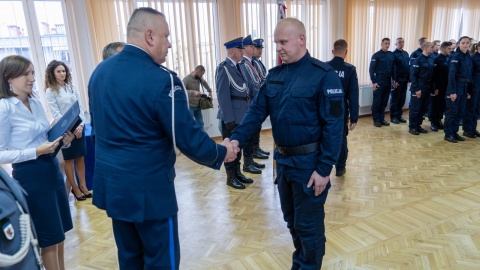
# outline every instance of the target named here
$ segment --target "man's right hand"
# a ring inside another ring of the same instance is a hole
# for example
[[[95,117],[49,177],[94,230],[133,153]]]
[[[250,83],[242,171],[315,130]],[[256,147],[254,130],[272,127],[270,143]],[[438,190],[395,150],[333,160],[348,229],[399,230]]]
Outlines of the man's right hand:
[[[202,94],[198,91],[195,91],[194,93],[195,97],[200,97],[201,95]]]
[[[235,122],[230,122],[226,124],[226,126],[227,130],[232,131],[235,129]]]
[[[231,162],[235,160],[238,152],[235,152],[234,147],[230,141],[229,138],[225,138],[221,145],[225,146],[227,150],[226,156],[225,157],[224,162]]]
[[[374,91],[380,86],[376,83],[374,83],[372,87],[373,88],[373,92]]]
[[[457,95],[455,94],[450,94],[450,98],[452,102],[456,102],[455,101],[457,97]]]

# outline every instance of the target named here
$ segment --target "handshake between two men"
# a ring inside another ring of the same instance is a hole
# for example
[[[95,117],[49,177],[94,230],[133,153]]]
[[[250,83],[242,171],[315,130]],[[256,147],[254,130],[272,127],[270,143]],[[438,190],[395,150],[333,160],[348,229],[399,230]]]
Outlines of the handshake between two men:
[[[224,162],[233,162],[236,158],[238,153],[240,152],[239,143],[237,140],[230,141],[230,139],[229,138],[225,138],[221,145],[225,146],[227,150],[227,153],[225,157]]]

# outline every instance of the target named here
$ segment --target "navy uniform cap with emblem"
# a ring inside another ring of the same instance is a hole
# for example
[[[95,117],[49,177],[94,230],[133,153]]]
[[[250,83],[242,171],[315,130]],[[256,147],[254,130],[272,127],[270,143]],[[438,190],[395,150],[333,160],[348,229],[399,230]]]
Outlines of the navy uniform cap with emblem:
[[[253,43],[254,47],[259,48],[264,48],[263,43],[264,40],[262,39],[256,39],[252,41],[254,42]]]
[[[243,42],[243,46],[250,45],[254,45],[253,41],[250,34],[249,36],[248,34],[248,36],[244,38],[242,44]]]
[[[224,45],[226,48],[227,49],[233,48],[244,49],[243,44],[243,37],[239,37],[237,38],[232,40],[225,43],[224,44]]]

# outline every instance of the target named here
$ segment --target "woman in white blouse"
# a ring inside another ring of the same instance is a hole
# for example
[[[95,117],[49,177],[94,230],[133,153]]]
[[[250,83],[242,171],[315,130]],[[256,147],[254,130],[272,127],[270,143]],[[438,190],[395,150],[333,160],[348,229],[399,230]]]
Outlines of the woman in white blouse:
[[[0,163],[12,163],[13,171],[13,176],[27,192],[27,203],[36,230],[44,264],[47,269],[64,269],[63,243],[65,238],[65,233],[73,228],[68,201],[64,187],[64,180],[57,159],[51,155],[63,139],[63,145],[68,145],[74,137],[71,132],[51,142],[47,142],[47,133],[50,127],[41,103],[33,96],[32,91],[35,80],[35,74],[32,62],[21,56],[13,55],[3,58],[0,62]]]
[[[79,100],[80,110],[80,118],[83,120],[74,133],[75,137],[70,147],[62,150],[65,163],[64,167],[68,182],[67,187],[67,195],[70,191],[70,186],[73,194],[77,200],[84,200],[93,196],[88,190],[86,185],[84,156],[86,155],[86,147],[84,133],[84,110],[80,103],[78,92],[71,82],[71,75],[67,65],[59,61],[53,60],[48,65],[45,72],[45,79],[46,99],[49,110],[57,122],[75,102]],[[78,187],[75,179],[75,170],[80,184]]]

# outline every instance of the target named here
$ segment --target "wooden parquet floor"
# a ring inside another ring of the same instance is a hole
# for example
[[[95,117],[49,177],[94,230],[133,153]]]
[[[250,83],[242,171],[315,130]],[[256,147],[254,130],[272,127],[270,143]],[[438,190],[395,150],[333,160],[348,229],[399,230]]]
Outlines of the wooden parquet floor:
[[[349,156],[346,175],[342,177],[331,176],[332,187],[326,205],[326,225],[327,247],[322,269],[480,269],[480,139],[471,139],[455,144],[444,141],[442,132],[416,136],[409,134],[407,124],[378,128],[374,127],[370,117],[360,118],[358,126],[349,136]],[[265,162],[267,167],[260,176],[249,175],[256,181],[244,190],[235,190],[226,186],[224,169],[217,171],[202,167],[181,156],[176,165],[177,176],[175,181],[179,205],[179,231],[181,246],[181,269],[290,269],[293,246],[280,209],[278,194],[272,178],[272,157]],[[67,233],[65,257],[67,269],[118,269],[115,246],[110,221],[103,212],[95,208],[90,201],[76,202],[70,200],[75,229]],[[273,143],[270,131],[263,131],[261,139],[262,148],[271,152]]]

